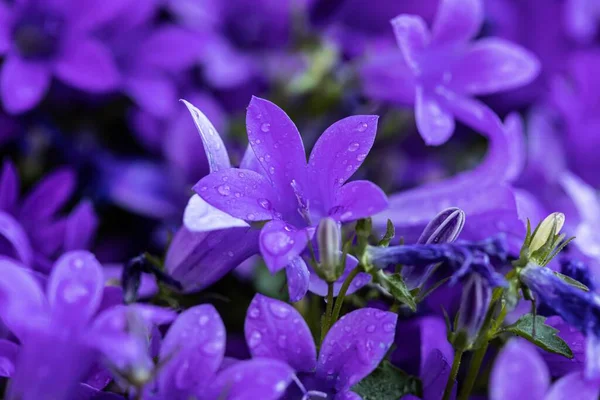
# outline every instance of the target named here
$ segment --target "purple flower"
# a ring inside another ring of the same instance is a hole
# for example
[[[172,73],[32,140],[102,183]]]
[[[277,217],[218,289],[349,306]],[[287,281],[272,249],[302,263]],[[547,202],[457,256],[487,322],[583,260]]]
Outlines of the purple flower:
[[[290,388],[285,398],[295,399],[297,395],[331,396],[335,399],[361,399],[358,395],[350,391],[351,387],[372,372],[385,356],[394,339],[397,316],[393,313],[367,308],[354,311],[344,316],[330,329],[321,346],[318,356],[310,330],[298,311],[286,303],[257,294],[250,305],[247,314],[244,329],[249,348],[253,357],[266,357],[285,362],[295,370],[301,382],[298,387],[303,394],[299,394],[297,388]]]
[[[591,0],[567,0],[565,3],[565,9],[564,13],[566,26],[566,29],[570,36],[582,42],[587,43],[593,42],[597,34],[600,23],[600,5],[597,1]]]
[[[533,400],[571,399],[575,393],[579,399],[596,399],[600,393],[600,387],[597,383],[585,380],[581,371],[570,373],[552,384],[551,383],[549,370],[535,347],[524,339],[516,338],[510,340],[501,351],[495,361],[490,378],[489,395],[490,400],[497,400],[513,398],[525,398]]]
[[[473,119],[483,119],[484,104],[472,100],[470,96],[491,94],[522,86],[533,80],[539,72],[540,66],[535,56],[519,46],[498,38],[486,38],[470,43],[479,31],[483,22],[483,0],[442,0],[430,32],[422,17],[411,15],[400,15],[391,21],[402,54],[387,52],[372,59],[363,67],[362,74],[366,93],[369,97],[415,105],[415,116],[418,129],[427,144],[440,145],[447,141],[454,131],[455,117],[470,125]],[[468,119],[462,118],[464,113],[470,114]]]
[[[0,310],[1,318],[21,343],[7,399],[50,399],[67,398],[76,391],[82,379],[102,354],[109,364],[120,371],[144,371],[151,359],[139,356],[146,353],[146,342],[137,340],[127,332],[127,326],[131,326],[131,318],[139,319],[145,324],[169,322],[173,317],[173,312],[150,306],[136,305],[129,307],[122,306],[110,307],[96,315],[103,307],[104,280],[101,267],[92,254],[84,251],[75,251],[64,254],[57,262],[49,276],[45,294],[31,272],[7,259],[0,260],[3,273],[0,279],[0,290],[3,300]]]
[[[115,89],[119,82],[119,75],[109,50],[91,34],[94,29],[116,17],[126,2],[122,1],[95,2],[91,1],[62,0],[49,2],[41,0],[25,0],[14,2],[10,6],[5,2],[0,3],[0,54],[5,54],[5,60],[0,74],[1,94],[5,109],[10,113],[19,113],[32,109],[41,101],[48,90],[53,75],[65,83],[79,89],[91,92],[103,92]]]
[[[19,199],[20,182],[14,165],[9,161],[5,161],[0,176],[0,235],[7,240],[0,245],[0,254],[9,256],[29,267],[33,267],[48,272],[53,262],[62,252],[89,248],[95,235],[98,222],[91,203],[82,200],[68,216],[62,217],[57,214],[69,200],[75,189],[75,176],[72,170],[66,168],[58,169],[43,179],[23,198]]]
[[[258,165],[257,170],[229,168],[213,172],[198,182],[194,189],[203,199],[214,207],[236,218],[249,222],[262,221],[267,223],[262,228],[259,241],[261,252],[269,269],[275,272],[285,267],[307,247],[321,218],[328,216],[337,221],[346,222],[370,216],[386,207],[388,201],[380,188],[367,181],[356,181],[344,184],[360,166],[371,148],[376,131],[377,116],[356,116],[343,119],[327,129],[316,143],[307,164],[303,143],[297,128],[285,113],[273,103],[254,97],[248,107],[247,120],[248,137]]]

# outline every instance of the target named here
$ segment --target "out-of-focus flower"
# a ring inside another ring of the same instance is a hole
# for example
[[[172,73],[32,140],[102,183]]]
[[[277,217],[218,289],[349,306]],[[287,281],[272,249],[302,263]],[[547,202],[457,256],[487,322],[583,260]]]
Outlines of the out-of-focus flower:
[[[6,111],[10,113],[19,113],[30,110],[42,100],[50,85],[53,75],[65,83],[82,90],[97,93],[117,89],[119,82],[119,74],[110,52],[92,33],[98,27],[116,17],[128,2],[113,0],[105,2],[69,0],[52,1],[34,0],[27,0],[9,3],[5,2],[0,3],[0,54],[4,55],[5,59],[0,76],[2,100]]]
[[[69,200],[75,190],[75,176],[72,170],[65,168],[57,170],[43,179],[24,198],[20,198],[20,184],[16,169],[10,161],[5,161],[0,176],[0,234],[5,240],[0,245],[0,254],[15,258],[25,265],[45,272],[49,271],[53,261],[64,251],[87,249],[94,238],[98,221],[91,203],[83,201],[67,216],[57,215]]]
[[[373,98],[415,105],[415,114],[417,126],[426,143],[433,145],[440,145],[447,141],[455,130],[455,117],[470,125],[473,119],[483,119],[484,104],[470,98],[475,95],[491,94],[519,87],[532,81],[539,74],[540,65],[534,55],[517,45],[498,38],[486,38],[470,43],[480,29],[483,22],[483,2],[479,0],[442,0],[430,33],[424,20],[419,16],[399,15],[392,22],[401,53],[386,52],[373,57],[363,67],[361,72],[366,93]],[[464,113],[470,114],[468,119],[462,118]]]
[[[148,371],[150,359],[141,355],[147,353],[145,340],[141,341],[129,333],[127,327],[131,327],[131,318],[140,319],[144,325],[169,322],[174,316],[174,312],[155,307],[141,305],[109,307],[96,315],[102,308],[104,284],[101,267],[92,254],[84,251],[75,251],[64,254],[58,261],[49,277],[45,294],[30,271],[7,259],[1,260],[3,273],[0,279],[0,290],[4,299],[0,311],[3,321],[21,342],[7,399],[48,399],[69,398],[70,394],[75,393],[79,384],[101,354],[112,367],[122,372],[129,372],[136,376],[147,375],[142,371]]]
[[[600,3],[594,0],[567,0],[565,3],[565,9],[564,13],[566,29],[570,36],[579,41],[585,43],[589,43],[593,41],[598,31],[600,24]]]
[[[247,314],[244,329],[249,348],[253,357],[267,357],[285,362],[295,370],[301,383],[298,388],[292,387],[287,391],[289,396],[309,396],[340,399],[356,399],[360,397],[350,391],[351,387],[372,372],[379,364],[393,342],[397,316],[392,313],[370,308],[364,308],[345,315],[331,327],[322,344],[318,356],[311,333],[306,323],[296,309],[286,303],[257,294],[250,305]]]
[[[575,394],[580,399],[596,399],[600,392],[600,386],[592,381],[586,381],[581,371],[573,372],[563,377],[551,385],[549,370],[544,361],[534,346],[523,339],[516,338],[510,340],[500,352],[494,364],[491,375],[489,390],[490,400],[498,400],[512,398],[525,398],[535,400],[570,398]]]
[[[467,349],[471,347],[477,338],[487,313],[490,301],[492,297],[492,289],[488,283],[478,274],[471,274],[464,283],[460,307],[458,313],[457,323],[455,327],[455,333],[454,346],[458,348]]]

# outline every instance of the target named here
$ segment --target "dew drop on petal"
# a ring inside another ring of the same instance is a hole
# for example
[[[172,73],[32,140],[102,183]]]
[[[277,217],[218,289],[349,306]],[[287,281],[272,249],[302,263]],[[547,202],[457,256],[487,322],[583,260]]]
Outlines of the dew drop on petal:
[[[262,337],[262,335],[257,331],[253,331],[250,336],[248,343],[249,347],[254,348],[260,344]]]
[[[269,168],[269,172],[272,176],[275,172],[275,168],[274,167],[271,167]]]
[[[283,319],[287,318],[290,313],[290,310],[286,307],[281,304],[277,303],[271,303],[270,302],[269,307],[272,313],[277,317],[281,319]]]
[[[364,132],[367,128],[368,127],[367,123],[363,122],[358,124],[356,130],[359,132]]]
[[[267,210],[271,210],[272,206],[271,202],[267,199],[263,198],[257,200],[259,204],[263,209]]]
[[[199,319],[198,323],[202,326],[206,325],[207,322],[208,324],[209,318],[209,317],[205,315],[202,315]]]
[[[348,147],[348,151],[353,152],[357,150],[359,148],[360,144],[357,142],[352,142]]]
[[[286,335],[281,335],[278,337],[277,344],[280,348],[285,348],[287,343],[287,339]]]
[[[277,231],[269,232],[264,235],[263,243],[265,247],[268,252],[274,255],[280,255],[288,252],[293,245],[291,238],[283,232]]]
[[[388,333],[394,331],[395,327],[396,326],[392,323],[387,323],[383,325],[383,330]]]
[[[364,161],[365,157],[366,159],[366,154],[359,154],[358,156],[357,154],[356,160],[360,162]]]
[[[248,313],[251,318],[258,318],[260,315],[260,311],[258,308],[254,307],[249,309]]]
[[[221,185],[217,187],[217,189],[218,193],[224,196],[228,196],[230,193],[230,186],[226,185]]]
[[[347,171],[349,172],[353,170],[353,166],[352,165],[348,165],[346,168],[346,172]]]
[[[247,214],[246,218],[251,221],[255,220],[256,216],[254,214],[250,213],[248,214]]]
[[[376,328],[375,325],[368,325],[366,328],[366,332],[368,333],[372,333],[374,332]]]
[[[280,393],[284,391],[287,386],[287,383],[284,381],[279,381],[275,386],[275,392]]]
[[[269,132],[270,128],[270,124],[268,123],[263,123],[261,126],[261,131],[267,133],[265,132]]]

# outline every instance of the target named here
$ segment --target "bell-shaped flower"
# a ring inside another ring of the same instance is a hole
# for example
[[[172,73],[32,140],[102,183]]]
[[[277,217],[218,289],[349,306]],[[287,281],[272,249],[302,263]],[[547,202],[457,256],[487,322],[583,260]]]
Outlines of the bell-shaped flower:
[[[485,38],[471,42],[480,30],[484,19],[483,0],[441,0],[431,30],[419,15],[400,15],[391,21],[401,52],[378,54],[363,67],[362,76],[366,94],[373,98],[414,105],[417,128],[428,145],[440,145],[447,141],[454,131],[456,118],[478,129],[484,121],[483,113],[488,110],[483,103],[473,100],[472,96],[493,94],[522,86],[530,82],[538,75],[540,68],[539,62],[533,54],[520,46],[499,38]]]
[[[296,309],[286,303],[257,294],[249,306],[244,328],[248,346],[253,357],[265,357],[283,361],[294,369],[298,377],[298,387],[291,387],[286,394],[292,398],[300,397],[305,398],[330,396],[336,400],[351,399],[360,399],[359,395],[351,391],[352,386],[371,373],[379,364],[386,354],[393,342],[395,333],[397,316],[392,313],[370,308],[360,309],[345,315],[331,327],[322,344],[318,355],[312,335],[305,321]]]

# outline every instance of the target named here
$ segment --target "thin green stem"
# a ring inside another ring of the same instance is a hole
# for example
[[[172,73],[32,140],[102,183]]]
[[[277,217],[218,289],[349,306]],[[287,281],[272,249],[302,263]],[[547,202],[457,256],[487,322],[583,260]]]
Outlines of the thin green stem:
[[[360,271],[360,265],[352,270],[347,277],[343,283],[336,300],[331,319],[331,326],[338,320],[344,300],[346,294],[348,290],[351,283]]]
[[[470,362],[469,369],[466,378],[462,387],[459,395],[458,400],[468,400],[476,380],[482,364],[485,354],[486,354],[489,343],[485,343],[483,346],[476,350]]]
[[[449,400],[458,374],[463,354],[463,350],[456,349],[455,353],[450,375],[449,375],[447,383],[444,391],[443,400]]]
[[[328,282],[328,292],[327,297],[326,310],[322,320],[321,339],[322,343],[329,329],[333,323],[331,319],[332,315],[334,298],[333,297],[334,288],[332,282]]]

